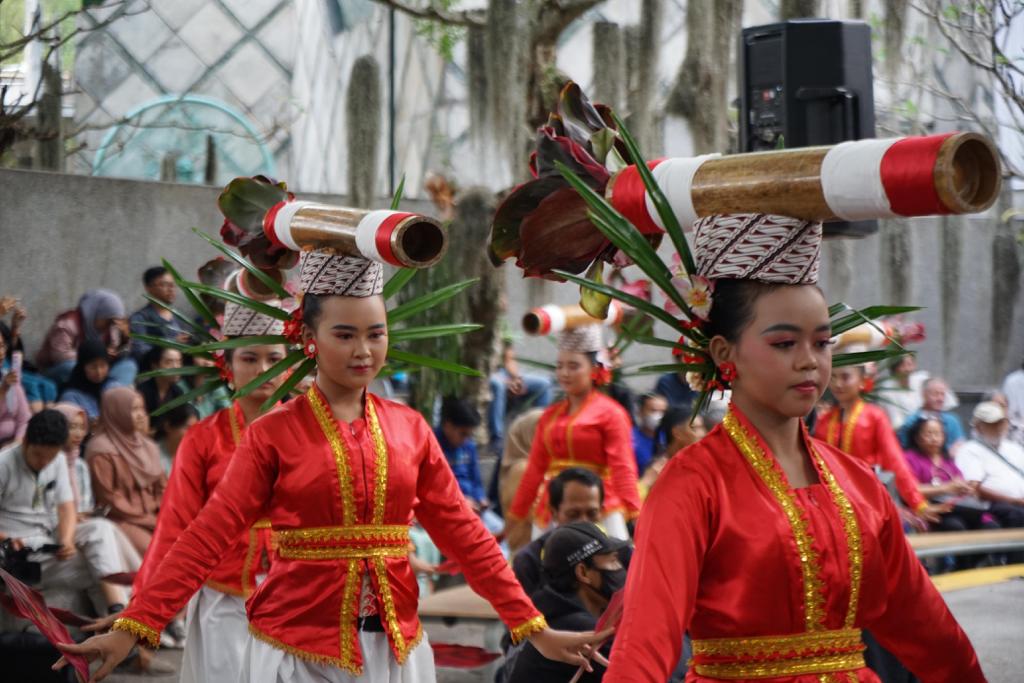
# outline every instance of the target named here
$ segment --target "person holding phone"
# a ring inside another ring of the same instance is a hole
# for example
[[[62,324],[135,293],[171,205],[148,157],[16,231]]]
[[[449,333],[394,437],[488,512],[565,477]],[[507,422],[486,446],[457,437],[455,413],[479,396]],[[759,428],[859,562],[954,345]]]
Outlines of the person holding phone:
[[[19,351],[12,355],[11,370],[0,374],[0,447],[20,443],[25,435],[31,412],[28,400],[20,381],[22,357]],[[5,336],[0,336],[0,358],[5,358],[7,350],[7,344]]]

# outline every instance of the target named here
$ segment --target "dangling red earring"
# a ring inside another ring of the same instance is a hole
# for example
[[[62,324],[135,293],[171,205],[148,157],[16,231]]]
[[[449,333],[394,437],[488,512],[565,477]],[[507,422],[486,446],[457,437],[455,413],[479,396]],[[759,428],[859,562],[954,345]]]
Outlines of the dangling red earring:
[[[305,345],[303,350],[306,357],[311,358],[315,358],[318,351],[317,346],[315,342],[311,340]]]
[[[738,375],[737,369],[735,363],[731,362],[723,362],[718,366],[719,376],[722,381],[726,383],[729,383],[737,379]]]

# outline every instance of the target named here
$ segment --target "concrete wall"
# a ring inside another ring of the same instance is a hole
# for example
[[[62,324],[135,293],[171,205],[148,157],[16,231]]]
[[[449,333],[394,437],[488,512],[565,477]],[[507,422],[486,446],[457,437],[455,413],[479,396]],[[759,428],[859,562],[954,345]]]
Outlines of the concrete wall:
[[[193,225],[215,235],[222,221],[215,204],[218,188],[0,169],[0,293],[20,296],[31,316],[24,334],[32,352],[56,314],[74,306],[85,289],[104,286],[120,292],[130,310],[143,305],[141,275],[145,268],[167,257],[187,278],[217,252],[189,231]],[[947,326],[942,312],[943,250],[948,248],[938,218],[907,221],[910,238],[910,289],[908,301],[927,307],[914,317],[927,323],[928,338],[919,348],[922,368],[949,377],[960,390],[981,390],[995,384],[1024,357],[1024,298],[1014,302],[1006,355],[999,360],[992,357],[993,278],[992,274],[994,217],[955,219],[961,229],[958,298]],[[830,291],[830,245],[826,245],[821,280],[831,301],[842,299],[855,307],[887,302],[881,236],[850,242],[852,280],[846,292]],[[576,286],[522,278],[520,271],[508,263],[508,318],[514,330],[527,308],[548,303],[571,303],[579,299]],[[522,339],[520,356],[551,362],[555,349],[548,339]],[[664,349],[633,347],[625,359],[628,365],[671,361]],[[632,380],[635,389],[653,387],[654,377]],[[409,201],[409,209],[431,213],[430,204]],[[344,198],[312,194],[309,198],[344,203]],[[668,329],[658,329],[658,336],[673,338]]]

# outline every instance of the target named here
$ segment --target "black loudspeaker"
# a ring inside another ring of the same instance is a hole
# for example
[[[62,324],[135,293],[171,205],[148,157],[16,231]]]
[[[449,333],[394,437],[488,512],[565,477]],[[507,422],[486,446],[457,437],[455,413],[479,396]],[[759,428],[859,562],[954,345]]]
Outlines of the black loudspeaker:
[[[875,137],[875,129],[870,28],[865,22],[815,19],[803,19],[742,29],[740,36],[738,62],[740,152],[752,152],[836,144],[843,141]],[[825,223],[825,237],[864,236],[877,231],[877,221]]]

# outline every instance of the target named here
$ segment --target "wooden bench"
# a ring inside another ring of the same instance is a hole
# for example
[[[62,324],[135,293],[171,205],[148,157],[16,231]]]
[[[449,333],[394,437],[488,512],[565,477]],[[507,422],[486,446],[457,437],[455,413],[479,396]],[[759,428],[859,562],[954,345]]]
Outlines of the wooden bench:
[[[1024,551],[1024,529],[999,529],[995,530],[945,532],[933,532],[907,535],[910,544],[919,558],[982,553]]]

